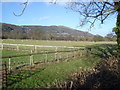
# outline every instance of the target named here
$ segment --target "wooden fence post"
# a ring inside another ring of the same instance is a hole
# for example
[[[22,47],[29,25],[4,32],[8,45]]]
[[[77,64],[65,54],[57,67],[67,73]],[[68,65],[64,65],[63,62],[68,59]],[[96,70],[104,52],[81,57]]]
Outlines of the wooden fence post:
[[[31,51],[31,55],[33,53],[32,49]]]
[[[55,52],[56,50],[55,56],[55,60],[57,60],[57,46],[56,48]]]
[[[34,47],[35,53],[37,53],[37,46],[35,44]]]
[[[17,51],[19,51],[19,45],[17,45]]]
[[[34,55],[31,55],[32,59],[32,65],[34,65],[33,56]]]
[[[46,61],[45,62],[49,61],[48,60],[48,56],[46,51]]]
[[[58,49],[57,46],[55,51],[57,52]]]
[[[58,57],[58,63],[60,60],[59,54],[61,53],[57,53]]]
[[[1,48],[3,51],[3,45],[2,43]]]
[[[9,74],[11,70],[11,58],[9,58],[8,69],[9,67]]]
[[[30,56],[30,66],[31,64],[31,54]]]
[[[30,55],[30,65],[33,65],[33,55]]]

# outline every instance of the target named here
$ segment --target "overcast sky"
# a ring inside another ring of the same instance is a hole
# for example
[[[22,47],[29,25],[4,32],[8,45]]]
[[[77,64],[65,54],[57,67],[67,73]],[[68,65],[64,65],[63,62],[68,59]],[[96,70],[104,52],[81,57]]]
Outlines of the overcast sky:
[[[30,2],[27,7],[23,15],[19,17],[13,15],[13,12],[17,13],[15,14],[20,14],[23,8],[23,5],[20,5],[20,2],[2,2],[2,21],[0,18],[0,22],[12,24],[19,25],[40,25],[44,26],[57,25],[62,25],[73,28],[79,30],[84,31],[88,31],[88,27],[90,27],[87,25],[83,27],[78,27],[79,25],[80,19],[81,19],[79,14],[70,10],[65,8],[67,6],[63,3],[55,4],[51,4],[47,2]],[[98,21],[95,27],[90,31],[89,32],[93,34],[98,34],[102,36],[104,36],[109,33],[112,32],[112,28],[115,27],[116,20],[116,16],[114,15],[113,15],[105,21],[103,25],[101,25]]]

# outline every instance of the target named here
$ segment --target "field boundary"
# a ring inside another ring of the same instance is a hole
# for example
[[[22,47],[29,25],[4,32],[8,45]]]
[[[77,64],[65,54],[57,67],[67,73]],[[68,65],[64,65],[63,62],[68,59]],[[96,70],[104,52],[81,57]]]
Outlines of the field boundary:
[[[29,58],[29,63],[27,65],[34,65],[36,63],[43,63],[54,62],[58,61],[58,62],[62,61],[67,60],[70,58],[73,58],[85,56],[89,55],[89,50],[87,49],[79,49],[75,50],[63,51],[59,51],[45,52],[37,53],[25,54],[21,55],[7,56],[3,56],[2,59],[7,58],[8,58],[8,66],[7,64],[8,68],[8,72],[11,72],[11,63],[12,65],[11,59],[15,57],[19,57],[28,56]],[[38,55],[39,53],[39,55],[44,54],[45,55],[44,59],[45,58],[44,60],[39,62],[35,62],[33,58],[34,55]],[[54,54],[54,59],[51,61],[49,61],[48,56],[50,54]],[[62,58],[61,53],[66,53],[65,57],[63,57]],[[84,51],[84,54],[80,53],[81,50]],[[27,64],[23,64],[22,66],[27,66],[25,65]],[[57,55],[59,55],[58,57],[57,59]],[[71,53],[70,55],[68,54]],[[21,67],[20,65],[19,67]]]
[[[42,45],[37,45],[25,44],[16,44],[4,43],[0,43],[0,44],[3,48],[3,45],[7,45],[18,46],[27,46],[40,47],[53,47],[60,48],[58,47],[65,48],[85,48],[83,47],[74,47],[62,46],[54,46]]]
[[[42,65],[40,64],[55,63],[53,62],[57,63],[71,60],[72,59],[80,57],[82,58],[82,57],[90,55],[90,53],[91,49],[83,47],[82,48],[80,47],[74,47],[58,46],[44,46],[47,47],[55,47],[55,49],[54,51],[47,51],[35,52],[31,50],[32,52],[28,54],[15,55],[7,56],[2,56],[2,59],[7,58],[8,58],[7,61],[8,61],[5,65],[5,67],[4,65],[6,71],[4,71],[5,73],[4,78],[6,79],[2,80],[5,82],[3,82],[3,86],[6,87],[7,85],[7,79],[6,75],[9,74],[15,70],[16,71],[18,71],[24,69],[23,67],[27,68],[27,67],[29,68],[34,67],[34,66],[39,64]],[[28,56],[29,60],[28,58],[29,62],[26,64],[27,63],[20,64],[22,63],[18,64],[18,66],[14,67],[11,66],[15,63],[12,62],[12,60],[15,60],[11,58],[18,57],[22,57],[24,56]],[[36,51],[38,49],[36,48],[40,45],[34,45],[20,44],[4,44],[6,43],[1,44],[2,47],[0,48],[4,50],[3,47],[4,49],[3,45],[9,45],[7,46],[11,45],[15,46],[16,50],[20,51],[19,50],[19,46],[30,46],[35,47]],[[44,60],[43,61],[39,61],[35,62],[34,57],[33,59],[34,55],[42,55],[42,54],[46,55],[44,56]],[[62,50],[60,51],[56,49],[57,48],[59,47],[68,48],[73,48],[69,50],[69,49],[64,51]],[[49,58],[48,58],[50,54],[53,54],[53,60],[49,61]],[[61,56],[62,52],[64,54],[62,58]],[[45,47],[42,45],[39,46],[41,47]]]
[[[6,56],[2,56],[2,58],[8,58],[17,57],[28,56],[41,54],[50,54],[54,53],[67,52],[72,52],[82,50],[86,50],[84,49],[78,49],[76,50],[63,51],[54,51],[46,52],[48,51],[44,52],[34,53],[28,54],[18,55]]]

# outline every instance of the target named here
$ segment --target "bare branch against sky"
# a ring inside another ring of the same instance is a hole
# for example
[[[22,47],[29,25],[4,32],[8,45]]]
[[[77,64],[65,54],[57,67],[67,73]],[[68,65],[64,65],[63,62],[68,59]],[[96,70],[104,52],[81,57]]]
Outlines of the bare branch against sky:
[[[22,3],[20,4],[25,6],[24,7],[21,13],[19,14],[17,14],[13,12],[14,15],[17,16],[21,16],[24,12],[28,4],[29,0],[26,0],[28,1]]]
[[[119,2],[120,0],[29,0],[29,2],[52,2],[50,1],[56,2],[54,1],[61,2],[91,2],[89,1],[98,2],[104,2],[102,1],[106,2],[110,2],[114,1],[115,2]],[[26,2],[26,0],[1,0],[1,2]]]

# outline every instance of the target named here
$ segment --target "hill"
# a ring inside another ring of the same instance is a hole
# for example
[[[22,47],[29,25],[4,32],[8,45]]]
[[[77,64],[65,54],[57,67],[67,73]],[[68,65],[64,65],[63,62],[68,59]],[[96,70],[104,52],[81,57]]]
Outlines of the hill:
[[[72,40],[79,37],[93,37],[94,35],[90,33],[81,31],[79,30],[74,29],[64,26],[42,26],[28,25],[30,26],[26,25],[20,26],[11,24],[1,23],[0,24],[2,26],[1,30],[3,35],[2,34],[2,38],[6,38],[19,39],[45,39],[49,40],[47,39],[54,40],[52,39],[59,40]]]

